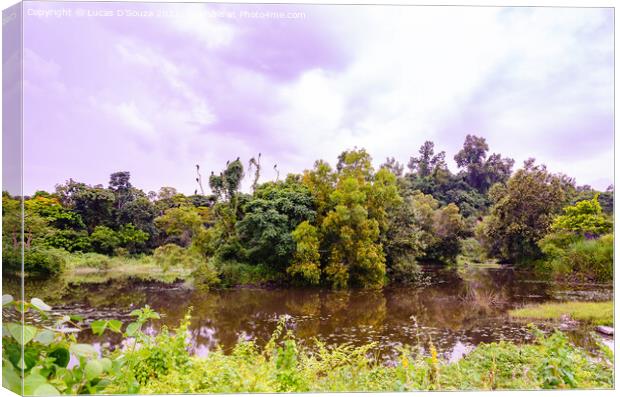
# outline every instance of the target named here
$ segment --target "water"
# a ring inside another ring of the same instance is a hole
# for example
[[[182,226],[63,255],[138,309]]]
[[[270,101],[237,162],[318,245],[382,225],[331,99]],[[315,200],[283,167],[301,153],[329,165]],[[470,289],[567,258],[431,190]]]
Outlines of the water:
[[[148,332],[155,332],[164,324],[172,328],[179,324],[188,309],[192,306],[191,349],[195,354],[205,355],[219,345],[227,352],[240,339],[255,339],[259,345],[266,343],[281,316],[287,316],[287,323],[301,342],[311,347],[315,337],[327,343],[348,343],[359,345],[373,342],[377,344],[373,352],[387,361],[394,359],[400,345],[415,345],[426,348],[431,340],[444,359],[454,361],[466,354],[479,343],[506,340],[519,343],[531,341],[532,337],[528,330],[527,321],[512,319],[507,315],[507,310],[529,303],[568,300],[612,300],[612,286],[585,284],[564,285],[537,280],[530,275],[507,268],[492,268],[468,267],[460,270],[425,269],[429,281],[426,286],[391,286],[379,291],[356,290],[340,291],[313,289],[273,289],[241,288],[204,292],[194,291],[179,283],[170,285],[132,280],[118,280],[97,284],[71,285],[60,282],[29,282],[26,286],[28,295],[42,297],[60,314],[81,314],[89,321],[102,318],[117,318],[129,323],[131,311],[147,304],[162,315],[162,319],[148,328]],[[78,340],[98,345],[105,341],[113,348],[121,346],[121,336],[107,332],[102,338],[85,330],[78,334]],[[567,331],[575,343],[589,348],[593,346],[592,328],[581,327]],[[538,322],[538,326],[545,330],[556,328],[561,324]]]

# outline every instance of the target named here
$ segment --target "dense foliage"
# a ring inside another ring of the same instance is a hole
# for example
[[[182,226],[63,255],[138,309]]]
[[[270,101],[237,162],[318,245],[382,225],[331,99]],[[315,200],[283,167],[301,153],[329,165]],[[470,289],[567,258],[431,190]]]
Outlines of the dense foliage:
[[[219,173],[211,172],[207,182],[213,194],[204,195],[201,172],[197,165],[199,191],[189,197],[168,186],[148,194],[132,185],[129,171],[111,174],[108,186],[92,186],[72,180],[57,186],[54,193],[40,191],[24,198],[3,194],[3,265],[7,271],[20,272],[23,258],[26,275],[51,275],[63,272],[68,261],[90,253],[122,258],[153,255],[154,262],[166,270],[178,263],[192,272],[195,284],[228,286],[239,283],[273,281],[344,288],[354,286],[381,287],[387,282],[412,282],[418,279],[420,263],[453,264],[460,257],[470,261],[493,260],[536,268],[556,275],[589,272],[588,277],[608,281],[612,275],[610,230],[612,224],[613,186],[601,193],[587,186],[578,186],[566,175],[554,174],[531,159],[513,173],[514,160],[491,153],[484,138],[468,134],[462,149],[453,157],[460,171],[453,173],[448,169],[445,152],[436,153],[434,143],[427,140],[405,167],[392,157],[376,169],[367,150],[355,148],[341,153],[334,167],[324,160],[317,160],[312,169],[260,184],[260,155],[249,162],[251,193],[241,191],[246,171],[240,158],[227,162]],[[20,233],[23,214],[24,234]]]

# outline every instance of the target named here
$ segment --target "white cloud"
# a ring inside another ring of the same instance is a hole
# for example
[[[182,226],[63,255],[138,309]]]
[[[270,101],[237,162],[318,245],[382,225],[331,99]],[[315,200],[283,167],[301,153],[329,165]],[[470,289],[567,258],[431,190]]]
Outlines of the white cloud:
[[[133,102],[128,103],[124,102],[116,106],[112,107],[113,113],[117,115],[123,123],[124,123],[128,126],[146,134],[150,135],[154,132],[154,128],[152,124],[147,120],[143,116],[139,110]]]
[[[227,13],[220,13],[208,6],[193,4],[186,4],[180,16],[172,18],[167,18],[170,27],[192,39],[197,39],[207,48],[212,49],[228,45],[234,40],[236,33],[233,27],[229,24],[225,23],[227,17]]]
[[[286,139],[297,149],[299,157],[322,158],[333,162],[337,153],[354,145],[366,147],[378,164],[392,154],[404,163],[426,139],[435,140],[438,150],[447,150],[449,160],[462,144],[465,134],[476,133],[487,138],[492,150],[519,159],[535,156],[541,161],[562,166],[582,183],[592,180],[592,172],[557,160],[563,144],[573,163],[596,167],[597,179],[613,177],[612,163],[608,155],[591,162],[600,133],[582,146],[593,146],[593,150],[576,152],[577,146],[570,139],[587,139],[586,134],[571,137],[571,130],[580,122],[588,121],[613,114],[613,97],[611,60],[613,55],[612,35],[598,29],[610,17],[600,10],[572,9],[530,9],[418,7],[402,8],[369,8],[362,12],[357,10],[346,20],[341,13],[328,22],[339,27],[337,35],[353,55],[353,62],[342,72],[310,70],[301,75],[295,82],[276,91],[286,104],[271,120],[273,139]]]

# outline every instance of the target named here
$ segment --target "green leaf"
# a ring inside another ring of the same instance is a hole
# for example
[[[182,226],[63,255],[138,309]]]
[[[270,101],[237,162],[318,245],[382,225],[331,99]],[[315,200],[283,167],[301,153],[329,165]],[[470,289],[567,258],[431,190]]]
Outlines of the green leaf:
[[[96,320],[91,323],[91,329],[94,334],[101,336],[104,332],[108,325],[108,321],[104,320]]]
[[[13,302],[13,297],[10,295],[6,294],[2,296],[2,306],[4,306],[12,302]]]
[[[94,379],[99,377],[103,372],[103,367],[99,360],[92,360],[88,362],[87,363],[85,367],[85,373],[88,380],[90,381]]]
[[[20,370],[21,352],[21,348],[17,343],[11,342],[13,343],[4,343],[3,350],[4,354],[13,365],[16,369]]]
[[[37,332],[37,328],[27,325],[22,326],[21,324],[15,323],[10,323],[6,325],[10,334],[19,344],[24,345],[31,341],[35,336]]]
[[[39,349],[33,346],[29,346],[24,348],[24,356],[23,360],[24,368],[25,371],[29,371],[31,368],[35,366],[38,360],[40,351],[39,350]]]
[[[126,329],[126,334],[129,336],[133,336],[137,333],[141,326],[141,324],[137,322],[133,322],[129,324]]]
[[[20,395],[22,394],[22,385],[21,378],[19,374],[13,367],[4,365],[2,369],[2,385],[3,387],[12,391]]]
[[[99,360],[99,361],[103,369],[103,371],[108,372],[112,369],[112,361],[108,358],[103,358]]]
[[[59,347],[54,350],[48,354],[49,355],[47,356],[55,359],[54,363],[58,366],[63,368],[67,367],[68,364],[70,360],[70,351],[63,347]]]
[[[78,315],[70,315],[69,318],[72,322],[79,322],[83,320],[84,320],[84,316]]]
[[[38,374],[32,373],[25,377],[24,382],[24,395],[32,395],[37,388],[43,384],[47,383],[46,378]]]
[[[46,330],[40,330],[34,339],[35,341],[47,346],[48,345],[53,342],[55,334],[50,330],[44,329]]]
[[[39,386],[34,390],[33,395],[36,396],[57,396],[61,394],[56,388],[48,383],[46,383]]]
[[[32,306],[41,311],[50,311],[51,309],[51,307],[38,298],[32,298],[31,301]]]
[[[98,357],[98,353],[92,345],[88,344],[72,344],[69,349],[71,353],[79,357],[84,357],[89,358]]]
[[[121,332],[122,322],[119,320],[109,320],[108,323],[108,328],[114,332],[119,333]]]

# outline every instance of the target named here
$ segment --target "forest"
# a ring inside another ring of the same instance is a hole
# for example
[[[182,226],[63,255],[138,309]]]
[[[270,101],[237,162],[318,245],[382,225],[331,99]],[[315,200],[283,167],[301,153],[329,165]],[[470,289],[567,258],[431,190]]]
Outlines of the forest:
[[[613,304],[609,299],[613,270],[613,185],[601,192],[529,159],[517,170],[513,159],[491,152],[485,138],[469,134],[454,158],[459,172],[450,172],[444,151],[436,151],[434,143],[427,140],[405,165],[389,157],[375,170],[369,152],[356,148],[342,152],[333,166],[321,159],[311,169],[259,184],[263,171],[260,154],[245,163],[239,157],[210,172],[204,182],[200,166],[196,164],[196,192],[186,196],[170,186],[148,193],[132,185],[129,171],[113,172],[107,186],[68,180],[52,192],[40,191],[22,198],[3,193],[3,386],[18,393],[34,395],[347,391],[475,390],[613,387],[613,352],[593,327],[613,334]],[[16,276],[25,276],[25,296],[21,298]]]
[[[131,267],[131,259],[141,258],[165,270],[181,265],[196,285],[204,288],[244,284],[315,285],[339,289],[351,287],[379,288],[389,283],[416,283],[422,263],[448,267],[463,259],[479,263],[490,261],[531,269],[542,275],[563,279],[612,280],[613,247],[613,185],[601,192],[586,185],[578,186],[570,176],[552,173],[532,158],[515,170],[514,160],[491,152],[484,138],[468,134],[461,150],[453,156],[459,171],[453,174],[447,167],[445,151],[436,151],[434,143],[427,140],[405,166],[391,157],[374,170],[369,152],[358,148],[341,152],[334,167],[324,160],[315,161],[314,168],[259,184],[263,168],[260,154],[245,166],[240,158],[227,162],[221,171],[211,171],[206,182],[212,194],[205,194],[199,164],[195,167],[197,188],[194,195],[184,195],[171,186],[147,193],[131,184],[130,171],[113,172],[107,186],[86,184],[70,179],[53,192],[39,191],[23,198],[24,224],[24,270],[27,277],[47,277],[70,270],[77,265],[104,270],[116,259],[124,259],[122,267]],[[21,199],[3,192],[3,271],[18,273],[21,267]],[[251,194],[240,191],[243,180],[251,184]]]

